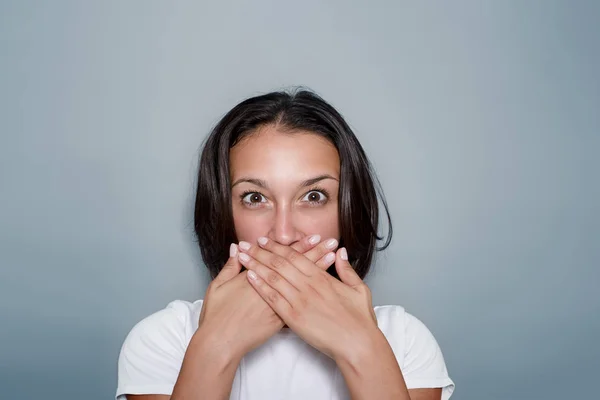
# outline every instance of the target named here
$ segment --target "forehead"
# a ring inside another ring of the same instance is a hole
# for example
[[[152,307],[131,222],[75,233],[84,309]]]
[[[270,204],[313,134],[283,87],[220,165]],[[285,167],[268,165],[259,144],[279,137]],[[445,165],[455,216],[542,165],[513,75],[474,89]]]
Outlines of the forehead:
[[[269,176],[282,176],[291,179],[308,179],[318,174],[327,173],[339,178],[340,162],[338,152],[334,145],[326,139],[314,133],[303,131],[281,131],[273,126],[267,126],[247,137],[233,147],[230,152],[230,165],[232,177],[251,175],[261,178],[265,178]]]

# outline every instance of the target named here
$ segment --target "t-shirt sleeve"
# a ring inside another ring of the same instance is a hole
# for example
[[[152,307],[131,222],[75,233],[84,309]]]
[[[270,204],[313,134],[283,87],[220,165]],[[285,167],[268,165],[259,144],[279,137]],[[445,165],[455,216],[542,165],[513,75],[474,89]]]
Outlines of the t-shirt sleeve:
[[[442,388],[442,400],[450,399],[455,387],[453,381],[450,379],[440,347],[429,329],[418,319],[405,311],[403,307],[395,305],[387,305],[375,307],[379,327],[386,337],[395,355],[402,372],[406,385],[408,389],[429,388]]]
[[[171,395],[180,370],[188,343],[186,331],[187,317],[180,304],[173,302],[165,308],[145,318],[134,326],[127,336],[122,346],[118,361],[118,382],[116,396],[116,400],[125,400],[127,394],[158,394]]]
[[[402,368],[403,375],[408,389],[415,388],[442,388],[442,400],[449,399],[454,390],[455,385],[449,376],[441,350],[436,340],[431,332],[420,320],[408,313],[404,312],[404,329],[405,327],[404,358]]]

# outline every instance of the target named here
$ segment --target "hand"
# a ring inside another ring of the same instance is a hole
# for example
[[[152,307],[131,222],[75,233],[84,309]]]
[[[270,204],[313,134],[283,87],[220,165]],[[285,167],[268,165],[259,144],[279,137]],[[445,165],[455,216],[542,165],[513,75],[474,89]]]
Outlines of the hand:
[[[247,276],[252,285],[260,295],[288,326],[308,343],[331,358],[346,357],[348,350],[368,344],[372,338],[381,336],[373,309],[370,290],[353,269],[348,260],[346,248],[339,249],[335,255],[335,266],[341,282],[331,276],[306,257],[292,248],[281,245],[265,238],[259,238],[259,244],[241,252],[238,259],[249,270]]]
[[[199,327],[197,332],[208,345],[215,348],[231,357],[243,357],[246,353],[259,346],[283,327],[284,323],[278,315],[264,301],[249,284],[246,277],[247,271],[240,273],[241,265],[238,259],[239,248],[233,243],[230,248],[230,257],[225,265],[218,275],[210,284],[207,289],[199,319]],[[302,252],[307,259],[316,261],[317,268],[325,270],[331,266],[334,260],[326,258],[331,249],[327,247],[328,241],[320,243],[319,235],[314,235],[294,244],[295,251]],[[240,246],[247,245],[242,241]]]

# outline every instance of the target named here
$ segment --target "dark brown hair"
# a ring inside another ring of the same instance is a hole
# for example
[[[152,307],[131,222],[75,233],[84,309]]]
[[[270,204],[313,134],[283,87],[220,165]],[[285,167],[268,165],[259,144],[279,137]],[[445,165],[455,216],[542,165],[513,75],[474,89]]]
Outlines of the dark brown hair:
[[[228,258],[229,244],[238,242],[233,221],[229,159],[230,149],[243,138],[255,132],[259,128],[272,123],[286,131],[307,131],[326,138],[337,148],[340,158],[339,213],[340,247],[346,247],[352,266],[362,279],[366,276],[370,268],[375,250],[384,250],[389,244],[393,233],[389,211],[378,180],[360,143],[340,113],[318,95],[306,90],[292,92],[274,92],[250,98],[238,104],[219,121],[203,144],[199,163],[194,215],[194,227],[203,260],[212,278],[216,277]],[[378,235],[379,219],[378,195],[384,208],[388,223],[388,234],[383,246],[376,248],[377,240],[384,240]],[[327,271],[337,278],[334,266]]]

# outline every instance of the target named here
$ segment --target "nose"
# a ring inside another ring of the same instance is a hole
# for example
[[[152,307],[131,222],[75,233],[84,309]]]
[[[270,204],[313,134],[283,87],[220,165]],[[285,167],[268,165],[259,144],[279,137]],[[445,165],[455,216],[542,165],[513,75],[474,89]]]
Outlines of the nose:
[[[271,232],[271,238],[283,245],[290,245],[302,238],[302,235],[295,225],[293,215],[290,209],[286,208],[279,208],[275,214]]]

